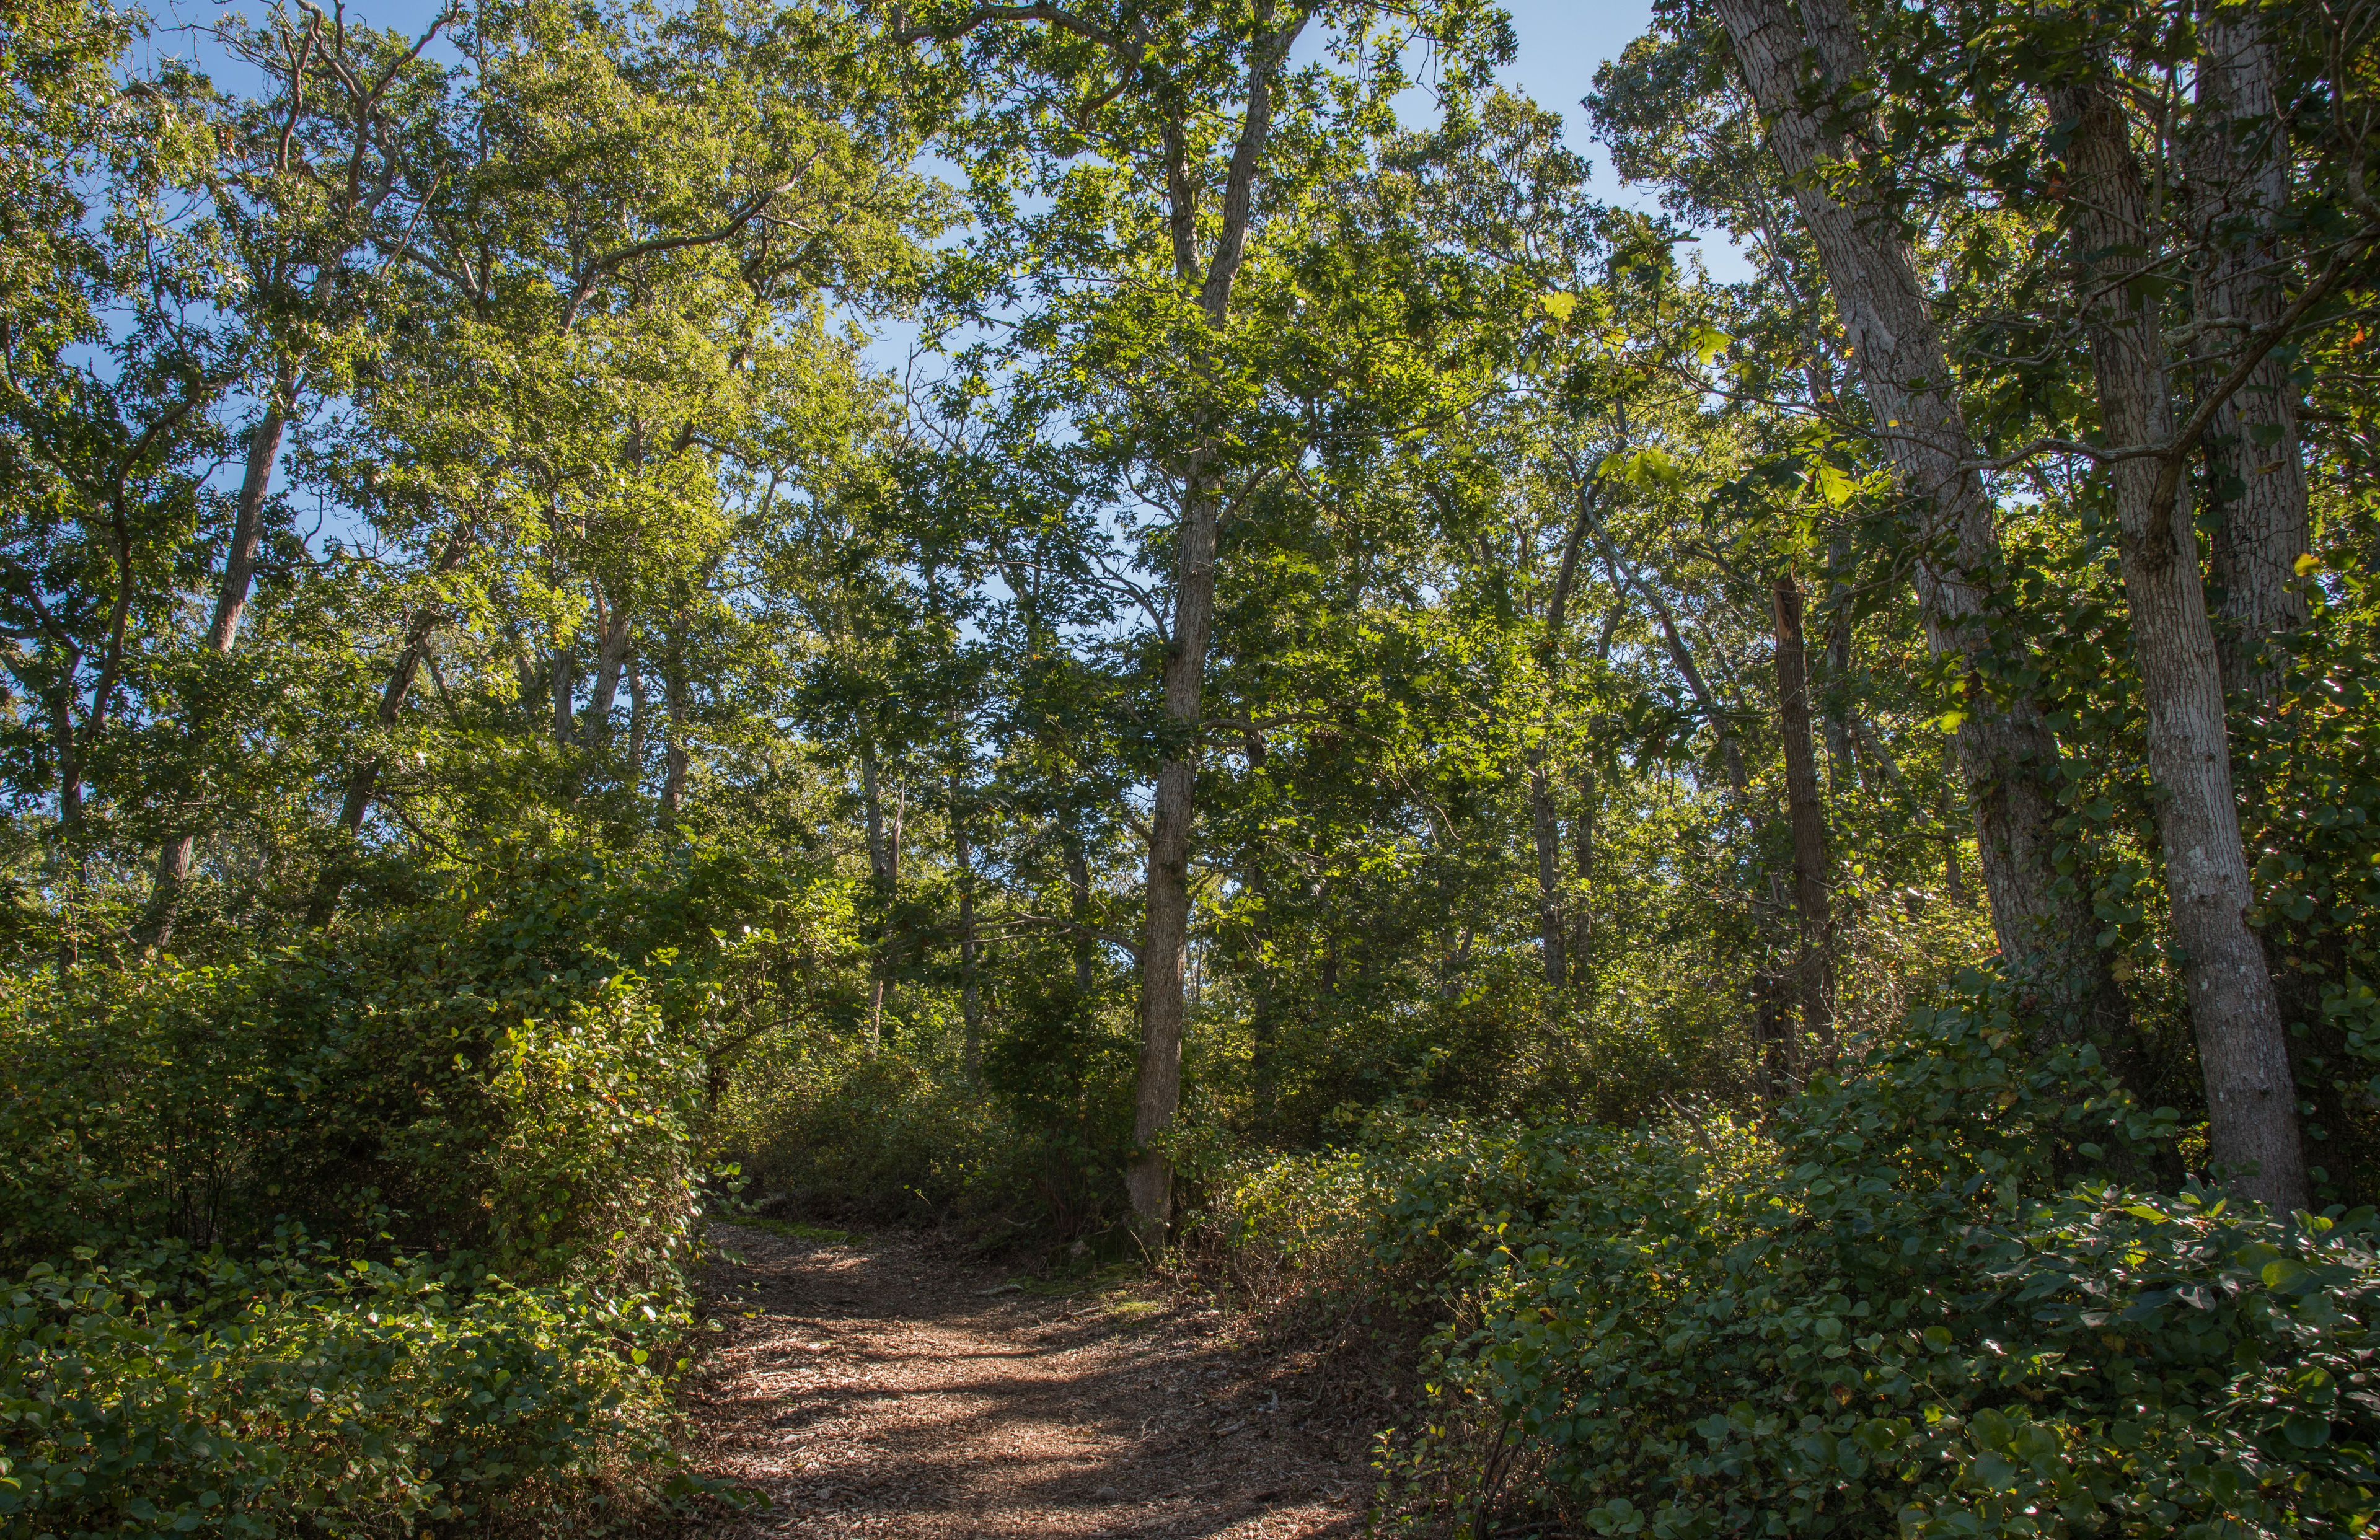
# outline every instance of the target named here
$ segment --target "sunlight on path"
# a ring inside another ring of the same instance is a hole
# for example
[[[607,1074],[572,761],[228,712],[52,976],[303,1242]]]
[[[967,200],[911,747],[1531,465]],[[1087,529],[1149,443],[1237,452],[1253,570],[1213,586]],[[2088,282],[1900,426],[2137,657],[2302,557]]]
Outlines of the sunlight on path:
[[[1315,1415],[1309,1389],[1290,1366],[1234,1350],[1219,1314],[1163,1309],[1128,1316],[1089,1294],[1057,1298],[987,1292],[1002,1281],[924,1239],[896,1235],[844,1247],[721,1226],[721,1243],[744,1260],[715,1268],[716,1312],[731,1330],[689,1399],[700,1433],[691,1457],[705,1471],[768,1492],[775,1507],[702,1532],[709,1535],[1162,1536],[1286,1539],[1358,1534],[1370,1483],[1365,1461],[1370,1430]]]

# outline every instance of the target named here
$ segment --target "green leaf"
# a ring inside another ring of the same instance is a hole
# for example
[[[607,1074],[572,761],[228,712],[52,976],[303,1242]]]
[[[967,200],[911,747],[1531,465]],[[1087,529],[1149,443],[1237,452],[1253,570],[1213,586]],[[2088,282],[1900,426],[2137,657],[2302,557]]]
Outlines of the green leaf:
[[[2322,1447],[2328,1441],[2331,1432],[2331,1425],[2327,1420],[2302,1413],[2290,1413],[2285,1421],[2283,1431],[2288,1442],[2299,1449],[2311,1449]]]

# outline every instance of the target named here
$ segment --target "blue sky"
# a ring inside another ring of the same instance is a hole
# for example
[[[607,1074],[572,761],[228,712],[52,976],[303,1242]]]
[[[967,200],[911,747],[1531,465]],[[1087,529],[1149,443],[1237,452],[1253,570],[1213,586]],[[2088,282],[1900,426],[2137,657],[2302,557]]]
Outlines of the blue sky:
[[[1598,190],[1609,198],[1621,190],[1592,146],[1580,100],[1589,90],[1597,68],[1646,30],[1651,16],[1648,3],[1562,4],[1560,0],[1507,0],[1520,44],[1515,63],[1502,73],[1506,82],[1548,107],[1559,108],[1564,113],[1571,145],[1585,150],[1597,161]]]

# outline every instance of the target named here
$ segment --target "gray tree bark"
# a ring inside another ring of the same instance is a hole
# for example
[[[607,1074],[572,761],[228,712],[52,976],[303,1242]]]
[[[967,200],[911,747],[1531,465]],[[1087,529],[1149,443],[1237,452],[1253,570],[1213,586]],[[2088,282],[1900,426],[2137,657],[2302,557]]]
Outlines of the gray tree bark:
[[[577,684],[577,666],[573,645],[566,641],[558,648],[552,660],[550,677],[552,695],[552,734],[556,746],[568,746],[577,741],[575,697]]]
[[[1939,334],[1892,209],[1863,172],[1838,127],[1858,124],[1857,103],[1823,115],[1801,104],[1805,56],[1838,84],[1867,77],[1854,29],[1841,0],[1804,0],[1799,17],[1787,0],[1716,0],[1715,7],[1828,278],[1906,509],[1908,543],[1919,552],[1912,575],[1929,649],[1959,659],[1970,685],[1957,739],[1998,939],[2010,971],[2033,988],[2059,1031],[2119,1030],[2127,1018],[2122,998],[2093,940],[2098,928],[2084,895],[2055,869],[2057,743],[2029,701],[2002,705],[1984,688],[1981,663],[1992,649],[1984,577],[2000,559],[1994,505],[1971,463],[1973,451]]]
[[[601,585],[590,585],[597,648],[597,666],[581,736],[586,747],[601,747],[609,740],[612,730],[611,718],[631,647],[632,633],[631,617],[625,605],[607,595]]]
[[[2142,455],[2116,462],[2110,475],[2119,529],[2119,556],[2147,721],[2147,748],[2172,921],[2209,1103],[2211,1158],[2241,1191],[2282,1213],[2308,1207],[2311,1197],[2297,1122],[2297,1096],[2275,989],[2258,938],[2245,919],[2253,900],[2231,777],[2222,680],[2190,509],[2164,456]],[[2053,91],[2052,111],[2073,128],[2066,154],[2070,206],[2078,251],[2076,288],[2090,338],[2103,429],[2116,445],[2173,444],[2177,437],[2161,321],[2154,298],[2126,284],[2149,260],[2145,194],[2127,121],[2103,80],[2088,79]]]
[[[2297,421],[2297,392],[2282,361],[2267,355],[2246,383],[2219,406],[2205,436],[2207,485],[2213,506],[2212,571],[2217,594],[2217,653],[2226,686],[2260,703],[2271,699],[2282,672],[2265,656],[2269,643],[2305,625],[2309,605],[2294,564],[2311,550],[2306,479]],[[2202,309],[2225,328],[2216,336],[2238,342],[2274,325],[2287,306],[2281,285],[2288,272],[2276,248],[2276,219],[2288,208],[2288,130],[2274,97],[2275,58],[2259,11],[2201,0],[2195,155],[2190,184],[2196,233],[2205,251]],[[2230,372],[2223,347],[2202,343],[2214,360],[2204,371],[2210,382]]]

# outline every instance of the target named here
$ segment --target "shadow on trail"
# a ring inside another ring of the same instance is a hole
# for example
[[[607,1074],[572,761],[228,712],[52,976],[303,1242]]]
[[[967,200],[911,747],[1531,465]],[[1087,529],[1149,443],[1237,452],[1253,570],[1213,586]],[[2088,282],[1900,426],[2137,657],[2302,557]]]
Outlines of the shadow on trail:
[[[1064,1299],[988,1292],[1000,1279],[929,1237],[896,1235],[843,1247],[722,1226],[722,1243],[739,1257],[714,1269],[714,1314],[728,1329],[688,1396],[698,1434],[690,1458],[702,1470],[769,1494],[773,1507],[693,1532],[711,1535],[1095,1536],[1303,1537],[1357,1534],[1369,1485],[1365,1466],[1371,1429],[1321,1415],[1296,1364],[1237,1351],[1217,1313],[1167,1305],[1126,1317],[1092,1293]]]

